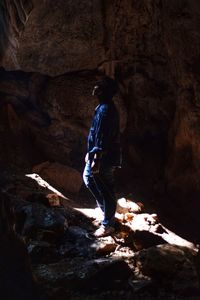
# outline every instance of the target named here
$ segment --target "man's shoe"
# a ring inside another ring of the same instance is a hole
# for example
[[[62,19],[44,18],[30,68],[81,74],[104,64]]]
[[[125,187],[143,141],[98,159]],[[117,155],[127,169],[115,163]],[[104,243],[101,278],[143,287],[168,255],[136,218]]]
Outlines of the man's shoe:
[[[115,232],[115,231],[114,227],[101,225],[99,229],[98,229],[93,233],[94,237],[98,237],[97,238],[108,236]]]

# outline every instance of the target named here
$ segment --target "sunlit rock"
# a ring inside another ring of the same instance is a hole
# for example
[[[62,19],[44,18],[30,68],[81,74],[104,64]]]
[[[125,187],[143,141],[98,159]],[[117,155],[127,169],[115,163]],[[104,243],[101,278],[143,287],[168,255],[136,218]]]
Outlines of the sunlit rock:
[[[143,214],[134,215],[134,216],[130,222],[129,225],[134,231],[138,230],[140,231],[145,230],[150,231],[152,227],[156,225],[157,222],[158,224],[158,219],[156,214],[141,213]]]
[[[45,179],[55,185],[56,187],[61,188],[67,192],[67,191],[73,194],[77,194],[79,191],[82,184],[82,178],[80,173],[76,170],[66,165],[64,165],[57,163],[56,163],[45,162],[41,164],[33,167],[33,172],[37,173]]]
[[[111,254],[109,253],[114,252],[118,245],[116,243],[114,239],[110,236],[106,237],[100,238],[98,240],[94,242],[91,246],[96,251],[97,255],[102,255]]]
[[[128,199],[124,198],[120,198],[119,200],[118,198],[117,205],[117,212],[120,213],[127,213],[129,212],[138,213],[142,211],[143,205],[142,203],[136,203]]]

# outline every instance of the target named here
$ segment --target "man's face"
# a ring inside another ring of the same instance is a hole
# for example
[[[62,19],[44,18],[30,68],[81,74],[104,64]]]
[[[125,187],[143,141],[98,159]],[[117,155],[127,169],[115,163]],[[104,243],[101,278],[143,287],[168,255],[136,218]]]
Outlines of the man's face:
[[[93,89],[92,94],[93,96],[97,96],[98,97],[102,95],[102,89],[99,87],[101,86],[95,85]]]

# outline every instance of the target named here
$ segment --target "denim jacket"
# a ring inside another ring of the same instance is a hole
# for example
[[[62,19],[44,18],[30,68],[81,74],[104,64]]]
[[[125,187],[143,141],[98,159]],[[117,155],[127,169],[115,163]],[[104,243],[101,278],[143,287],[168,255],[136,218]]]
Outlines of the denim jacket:
[[[88,140],[88,150],[91,159],[95,153],[102,153],[102,161],[107,164],[111,166],[121,166],[121,159],[120,136],[120,132],[119,115],[113,101],[109,101],[111,102],[101,103],[96,107],[94,116],[93,118],[91,127],[89,131]]]

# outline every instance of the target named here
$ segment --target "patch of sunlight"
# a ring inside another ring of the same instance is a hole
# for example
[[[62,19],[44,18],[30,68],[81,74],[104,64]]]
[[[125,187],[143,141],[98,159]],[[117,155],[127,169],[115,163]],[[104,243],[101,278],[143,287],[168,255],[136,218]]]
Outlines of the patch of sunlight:
[[[123,217],[123,223],[130,228],[133,232],[138,231],[146,231],[151,233],[160,237],[165,241],[170,244],[184,247],[188,248],[194,251],[194,252],[198,252],[199,250],[199,245],[195,245],[195,244],[179,236],[175,233],[171,231],[164,226],[159,222],[157,214],[153,214],[143,213],[139,214],[129,213],[125,213]]]
[[[162,233],[162,238],[167,242],[170,244],[171,244],[188,248],[196,252],[200,251],[199,250],[199,245],[196,245],[189,241],[177,235],[173,232],[168,229],[162,225],[163,229],[167,232]]]
[[[118,221],[122,224],[130,228],[134,232],[141,231],[148,232],[156,236],[160,237],[166,242],[170,244],[184,247],[188,248],[197,253],[199,250],[199,245],[195,245],[195,244],[179,236],[162,225],[159,221],[157,214],[142,213],[144,206],[141,202],[134,202],[129,200],[125,198],[121,198],[117,200],[117,208],[115,216]],[[78,208],[74,207],[74,209],[80,212],[86,216],[86,217],[100,221],[103,219],[103,214],[100,208],[94,208],[96,209],[88,208]],[[119,233],[123,235],[123,232]]]
[[[46,181],[41,178],[38,174],[34,173],[31,174],[26,174],[25,176],[30,178],[34,180],[38,183],[38,185],[47,189],[53,192],[59,196],[60,197],[66,200],[70,200],[66,197],[60,192],[53,187]]]
[[[103,214],[101,210],[99,209],[101,208],[94,208],[96,209],[88,208],[78,208],[74,207],[74,209],[80,212],[89,218],[94,219],[101,221],[103,218]]]

